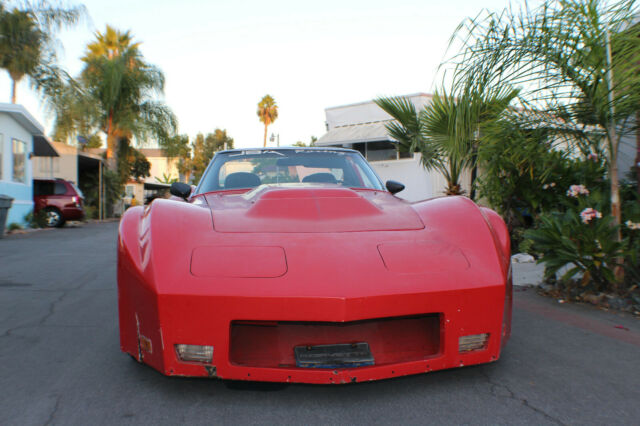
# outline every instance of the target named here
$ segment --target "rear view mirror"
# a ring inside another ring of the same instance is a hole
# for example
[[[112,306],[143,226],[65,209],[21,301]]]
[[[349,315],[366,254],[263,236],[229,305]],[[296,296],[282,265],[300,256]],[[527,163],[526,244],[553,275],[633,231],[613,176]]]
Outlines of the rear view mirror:
[[[405,189],[405,186],[401,183],[392,180],[388,180],[385,185],[387,190],[392,194],[395,194]]]
[[[186,201],[187,199],[191,193],[192,189],[191,186],[185,183],[178,182],[174,182],[173,184],[172,182],[170,189],[170,193],[175,196],[182,198]]]

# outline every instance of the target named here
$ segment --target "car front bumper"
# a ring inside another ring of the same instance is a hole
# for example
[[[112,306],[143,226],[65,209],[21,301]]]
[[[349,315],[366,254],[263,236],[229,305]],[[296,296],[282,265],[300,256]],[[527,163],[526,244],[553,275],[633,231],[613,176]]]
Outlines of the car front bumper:
[[[335,384],[375,380],[496,361],[510,333],[511,297],[510,282],[487,287],[460,290],[372,296],[359,298],[255,297],[190,294],[157,294],[133,275],[121,274],[119,282],[121,349],[166,375],[213,377],[238,380]],[[367,342],[375,359],[374,365],[345,368],[309,368],[296,366],[294,355],[295,346]],[[213,346],[213,360],[207,363],[183,362],[179,358],[174,347],[178,344]],[[460,336],[489,334],[487,344],[479,350],[461,352],[459,346]]]

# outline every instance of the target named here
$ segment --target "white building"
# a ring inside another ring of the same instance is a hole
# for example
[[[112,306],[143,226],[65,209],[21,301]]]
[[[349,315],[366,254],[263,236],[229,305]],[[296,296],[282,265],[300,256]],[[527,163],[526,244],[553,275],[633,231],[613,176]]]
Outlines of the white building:
[[[397,142],[388,135],[385,125],[394,119],[372,101],[368,101],[325,109],[327,133],[316,142],[315,146],[334,146],[354,149],[360,151],[370,163],[382,180],[395,180],[404,184],[405,188],[398,196],[410,201],[417,201],[437,196],[443,195],[446,185],[446,181],[440,173],[433,171],[427,172],[421,164],[420,154],[398,153],[396,149]],[[432,95],[421,93],[403,96],[412,102],[418,111],[422,109],[431,101]],[[463,173],[462,180],[464,190],[469,191],[468,178]]]

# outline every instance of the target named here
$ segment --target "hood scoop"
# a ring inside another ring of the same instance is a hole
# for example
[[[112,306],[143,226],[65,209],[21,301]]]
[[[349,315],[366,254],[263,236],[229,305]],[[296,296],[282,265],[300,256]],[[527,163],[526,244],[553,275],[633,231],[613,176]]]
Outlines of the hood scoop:
[[[206,195],[207,201],[213,212],[214,229],[218,232],[280,233],[346,232],[423,229],[424,225],[411,206],[382,191],[357,191],[346,188],[271,187],[262,186],[245,194],[227,194],[221,193]]]

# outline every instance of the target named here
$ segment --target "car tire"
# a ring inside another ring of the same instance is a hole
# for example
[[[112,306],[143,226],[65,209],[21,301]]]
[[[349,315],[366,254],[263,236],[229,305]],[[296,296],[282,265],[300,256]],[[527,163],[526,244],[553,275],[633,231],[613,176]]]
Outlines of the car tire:
[[[49,208],[45,210],[45,225],[48,227],[61,227],[64,225],[65,221],[61,213],[58,209],[54,208]]]

